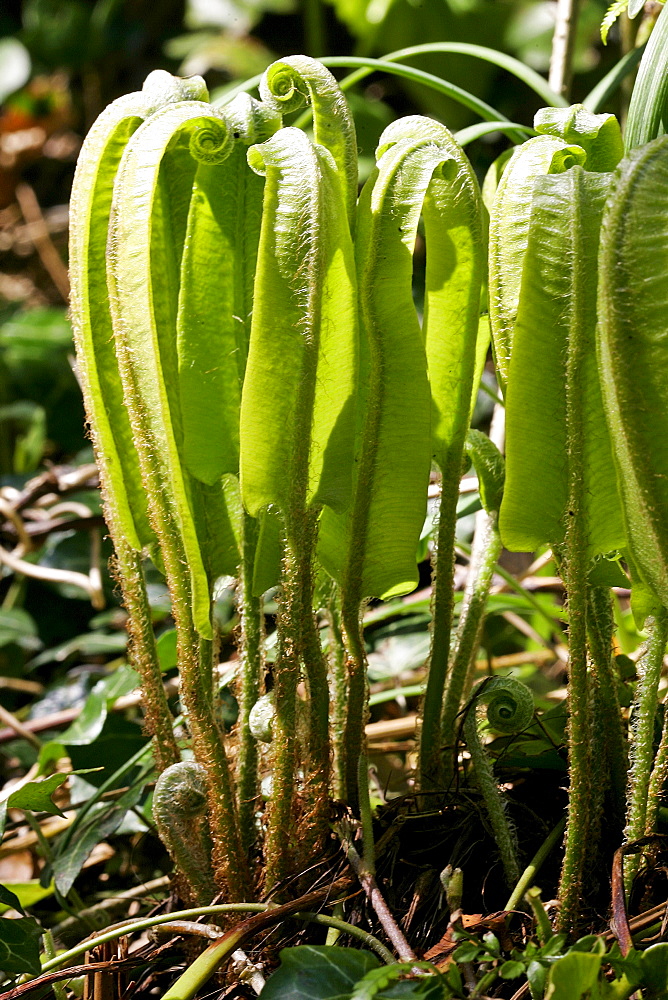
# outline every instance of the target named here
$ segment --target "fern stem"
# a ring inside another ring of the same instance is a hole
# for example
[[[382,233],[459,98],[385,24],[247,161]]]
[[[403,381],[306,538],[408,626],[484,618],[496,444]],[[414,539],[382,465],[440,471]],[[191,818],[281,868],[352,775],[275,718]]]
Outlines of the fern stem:
[[[443,748],[454,744],[454,738],[450,735],[454,725],[449,728],[443,705],[444,690],[452,683],[452,674],[448,669],[454,606],[455,534],[461,472],[461,456],[454,468],[445,468],[443,472],[439,510],[435,570],[432,588],[431,613],[432,617],[430,653],[428,662],[427,683],[422,710],[422,721],[420,733],[420,759],[419,786],[422,791],[434,790],[443,785]],[[459,699],[452,719],[452,724],[459,709]]]
[[[494,728],[504,732],[517,732],[530,723],[533,715],[533,699],[526,686],[512,678],[496,677],[479,685],[468,708],[464,724],[464,734],[474,769],[474,776],[484,801],[502,862],[505,878],[510,889],[519,882],[520,872],[517,856],[516,840],[506,815],[503,800],[494,776],[492,764],[484,749],[478,730],[477,711],[478,704],[489,701],[488,718],[494,721]]]
[[[216,881],[228,888],[232,902],[248,898],[252,893],[251,879],[241,842],[234,789],[224,742],[224,734],[218,722],[214,708],[213,665],[213,642],[201,638],[193,621],[191,580],[186,555],[180,543],[180,533],[160,491],[156,489],[150,496],[150,511],[154,528],[159,540],[172,602],[172,611],[176,628],[181,697],[188,719],[195,760],[205,768],[207,775],[209,818],[214,849],[213,861]],[[142,451],[140,455],[147,481],[156,481],[149,466],[154,460],[148,451]]]
[[[319,511],[311,509],[305,519],[303,538],[300,549],[300,619],[302,634],[302,653],[308,692],[308,737],[304,795],[306,806],[305,822],[300,837],[304,859],[309,859],[314,853],[321,854],[329,832],[330,743],[329,736],[329,692],[326,661],[322,648],[318,625],[313,607],[314,585],[313,568]]]
[[[609,813],[613,821],[621,824],[623,820],[625,795],[628,767],[628,755],[618,694],[618,680],[613,665],[613,645],[614,623],[611,595],[605,587],[591,587],[589,594],[587,623],[594,694],[594,710],[595,720],[593,735],[600,744],[600,753],[595,749],[593,757],[599,771],[599,779],[594,781],[603,790],[609,786],[610,809]]]
[[[657,817],[661,798],[668,775],[668,713],[664,708],[664,722],[661,740],[656,755],[650,779],[648,793],[647,813],[645,823],[645,836],[656,832]]]
[[[344,641],[341,624],[340,591],[334,584],[328,604],[328,613],[330,628],[330,729],[333,757],[332,793],[335,799],[344,799],[345,779],[344,767],[345,755],[345,728],[348,693],[347,688],[348,679],[346,670]]]
[[[570,790],[566,838],[559,893],[560,902],[559,927],[562,932],[574,933],[578,922],[582,907],[585,866],[591,848],[590,833],[592,822],[591,728],[590,688],[587,669],[587,608],[589,591],[586,519],[584,492],[584,426],[582,376],[586,346],[582,335],[585,275],[580,268],[573,267],[573,302],[566,358],[566,423],[568,462],[568,504],[565,512],[564,577],[568,599],[569,627],[569,703],[568,740],[570,779]]]
[[[467,581],[460,612],[460,617],[455,637],[443,708],[442,726],[443,742],[446,747],[454,747],[456,743],[456,722],[462,701],[467,697],[473,678],[473,670],[481,636],[487,599],[494,572],[502,548],[497,523],[499,514],[480,511],[476,517],[476,526]],[[448,753],[445,776],[446,782],[452,778],[454,766],[452,755]]]
[[[296,702],[300,671],[298,622],[294,619],[297,561],[293,547],[286,538],[283,561],[281,598],[277,623],[278,641],[277,655],[273,672],[275,714],[272,727],[272,752],[271,759],[272,789],[271,800],[267,812],[267,831],[265,845],[265,889],[271,890],[291,873],[295,848],[294,815],[296,780]]]
[[[213,643],[200,638],[190,622],[177,620],[177,651],[179,657],[182,699],[187,712],[193,743],[194,758],[206,768],[207,777],[209,813],[212,838],[214,846],[213,859],[216,881],[228,887],[231,900],[236,901],[252,896],[252,883],[241,841],[234,789],[224,742],[224,734],[216,717],[211,679],[213,674]]]
[[[249,714],[260,696],[263,668],[263,647],[264,627],[262,598],[252,596],[252,582],[258,536],[258,521],[244,513],[243,520],[242,563],[239,584],[240,591],[239,608],[241,631],[240,653],[241,665],[241,683],[238,728],[240,736],[237,787],[240,832],[243,849],[247,852],[253,844],[257,836],[255,817],[259,796],[259,783],[257,742],[249,730]]]
[[[368,693],[367,662],[358,595],[348,595],[344,590],[342,604],[342,621],[346,650],[346,662],[348,678],[348,697],[343,746],[344,799],[355,812],[359,806],[358,781],[358,762],[365,749],[365,726],[368,713]]]
[[[657,695],[668,634],[668,616],[663,609],[649,623],[650,635],[646,651],[637,664],[638,679],[631,729],[631,764],[627,802],[627,813],[624,840],[628,843],[643,836],[646,828],[654,743],[654,726],[657,704]],[[628,856],[625,866],[625,888],[629,894],[640,863],[640,855]]]
[[[574,932],[581,911],[585,863],[590,849],[589,836],[592,820],[590,693],[587,672],[586,614],[587,594],[586,540],[584,536],[579,491],[571,486],[566,542],[566,567],[565,578],[568,595],[569,629],[569,709],[568,738],[570,777],[570,790],[565,852],[560,883],[560,929],[564,932]]]
[[[152,748],[158,774],[181,759],[173,728],[173,719],[166,697],[155,641],[153,626],[140,553],[136,552],[125,540],[121,532],[112,532],[113,519],[107,507],[107,516],[115,546],[115,575],[120,585],[124,605],[128,614],[127,626],[130,637],[130,661],[141,677],[143,706],[146,730],[152,738]]]

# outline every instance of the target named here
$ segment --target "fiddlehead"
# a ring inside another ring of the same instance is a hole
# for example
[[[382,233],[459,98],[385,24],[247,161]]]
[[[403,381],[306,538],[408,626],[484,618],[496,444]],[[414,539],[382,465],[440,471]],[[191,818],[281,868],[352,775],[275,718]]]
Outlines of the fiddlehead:
[[[260,91],[262,98],[265,103],[270,101],[280,108],[282,114],[288,114],[303,108],[311,99],[311,88],[299,70],[289,62],[281,60],[272,64],[265,73],[260,85]],[[310,60],[314,67],[320,65]]]
[[[190,135],[189,144],[189,150],[191,155],[197,162],[208,166],[222,163],[230,156],[233,141],[227,121],[211,117],[196,126]]]
[[[475,780],[483,797],[502,862],[508,887],[513,887],[519,878],[520,871],[517,859],[516,839],[505,812],[504,803],[494,777],[492,764],[484,749],[478,730],[477,708],[485,704],[488,725],[495,733],[512,734],[520,732],[532,723],[534,709],[533,697],[526,685],[510,677],[494,677],[481,683],[475,691],[468,708],[464,726],[464,736],[473,763]]]
[[[153,799],[153,816],[161,838],[175,862],[177,874],[182,876],[192,897],[189,901],[196,905],[208,905],[217,891],[211,861],[212,847],[207,818],[207,803],[206,772],[202,766],[192,761],[175,763],[165,770],[156,783]]]
[[[349,222],[353,223],[357,193],[358,176],[356,135],[353,117],[344,96],[332,74],[322,64],[306,56],[291,56],[277,61],[269,66],[260,83],[260,93],[264,102],[284,114],[295,111],[308,104],[313,109],[314,137],[315,143],[323,146],[331,152],[340,175]]]

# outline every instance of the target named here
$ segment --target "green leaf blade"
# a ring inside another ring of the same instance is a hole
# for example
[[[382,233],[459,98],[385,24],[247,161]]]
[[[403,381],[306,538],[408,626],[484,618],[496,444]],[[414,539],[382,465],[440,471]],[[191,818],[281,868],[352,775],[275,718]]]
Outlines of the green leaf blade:
[[[167,533],[178,538],[189,568],[195,624],[203,638],[210,638],[210,586],[193,509],[192,487],[183,461],[183,428],[178,377],[179,366],[176,332],[180,271],[196,162],[191,153],[191,142],[208,156],[211,144],[220,144],[216,155],[225,156],[228,130],[225,119],[202,102],[189,102],[162,109],[141,127],[127,146],[116,181],[112,211],[113,252],[109,277],[114,293],[114,324],[126,394],[147,491],[160,519],[171,521],[173,527],[163,527]]]
[[[408,123],[394,123],[380,138],[378,167],[365,186],[359,203],[356,248],[362,324],[364,331],[362,377],[365,413],[360,439],[355,500],[350,514],[338,521],[326,512],[322,520],[320,556],[326,570],[343,582],[351,602],[370,596],[388,597],[408,592],[417,585],[416,552],[426,510],[426,491],[431,461],[431,396],[423,338],[411,296],[412,254],[420,216],[434,171],[453,160],[453,143],[442,135],[443,127],[424,119],[409,119]]]
[[[668,125],[668,78],[665,53],[668,42],[668,13],[665,3],[660,12],[645,49],[634,86],[628,112],[625,133],[625,145],[627,151],[642,146],[665,133]]]
[[[153,539],[148,523],[145,496],[142,489],[137,455],[124,402],[113,338],[106,277],[106,248],[114,180],[121,157],[130,138],[143,121],[145,104],[143,95],[132,94],[115,102],[100,116],[84,143],[74,180],[71,203],[70,244],[71,307],[80,378],[104,490],[118,528],[136,551]]]
[[[546,135],[529,140],[515,151],[499,182],[490,215],[489,238],[489,312],[494,350],[498,373],[502,388],[507,384],[522,278],[522,270],[527,247],[534,181],[536,177],[551,172],[556,158],[570,157],[572,162],[583,163],[587,155],[580,146],[570,146],[558,137]]]
[[[316,946],[305,945],[293,948],[285,948],[280,952],[281,963],[277,971],[270,977],[262,991],[263,1000],[349,1000],[355,985],[371,970],[379,967],[379,960],[369,952],[331,946]]]
[[[184,462],[194,477],[211,486],[225,473],[239,474],[239,417],[241,390],[247,360],[254,281],[262,212],[263,180],[247,167],[246,146],[270,137],[281,120],[247,95],[239,95],[224,111],[236,143],[229,156],[221,163],[200,162],[194,179],[181,264],[177,325],[177,347]]]
[[[599,306],[601,317],[598,341],[605,407],[614,445],[630,546],[643,576],[664,603],[668,602],[668,489],[666,485],[668,470],[668,396],[665,383],[666,357],[666,314],[668,306],[668,232],[663,222],[663,206],[668,205],[668,138],[662,137],[634,152],[620,166],[602,223]]]
[[[563,539],[569,492],[569,443],[564,392],[567,344],[575,342],[582,360],[574,393],[579,397],[584,443],[584,497],[588,546],[591,556],[623,546],[625,538],[612,466],[612,451],[604,420],[595,353],[596,297],[596,265],[600,221],[610,177],[575,168],[563,174],[538,178],[535,183],[533,206],[507,392],[507,416],[506,481],[499,525],[504,544],[514,551],[531,551],[543,542],[558,543]]]
[[[357,374],[357,323],[352,249],[340,182],[327,150],[313,145],[301,131],[289,127],[248,153],[253,168],[266,174],[264,208],[254,295],[254,307],[250,346],[241,407],[241,480],[244,505],[253,517],[272,505],[287,514],[295,503],[303,507],[328,504],[340,511],[350,501],[354,423],[353,395]]]

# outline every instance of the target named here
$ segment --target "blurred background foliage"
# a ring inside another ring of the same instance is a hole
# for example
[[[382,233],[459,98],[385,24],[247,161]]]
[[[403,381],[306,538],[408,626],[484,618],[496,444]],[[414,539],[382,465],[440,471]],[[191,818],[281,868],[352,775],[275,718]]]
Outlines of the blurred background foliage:
[[[117,96],[140,88],[147,73],[159,67],[181,75],[203,74],[213,94],[262,71],[278,55],[301,52],[313,55],[377,55],[428,41],[464,41],[502,49],[542,72],[547,71],[556,4],[548,0],[97,0],[3,0],[0,10],[0,706],[28,725],[33,739],[18,738],[0,717],[0,763],[3,779],[28,767],[52,738],[80,766],[106,765],[106,771],[86,779],[89,785],[127,782],[127,764],[144,742],[136,700],[123,714],[109,710],[134,689],[136,678],[124,662],[124,616],[107,569],[109,547],[105,538],[74,364],[67,308],[67,203],[78,150],[85,133],[101,110]],[[532,682],[538,696],[558,683],[564,654],[559,649],[561,609],[559,592],[512,591],[500,578],[485,628],[483,649],[486,660],[517,655],[518,675]],[[427,648],[428,595],[424,592],[369,616],[367,635],[371,657],[374,713],[403,715],[418,691]],[[469,111],[437,94],[397,78],[373,74],[350,93],[362,155],[371,157],[380,132],[397,114],[428,113],[455,130],[474,121]],[[415,64],[477,94],[515,121],[530,125],[539,100],[519,81],[490,64],[460,55],[421,55]],[[605,48],[599,38],[606,0],[583,0],[576,50],[573,100],[583,96],[619,58],[624,43],[615,27]],[[175,658],[166,591],[155,571],[150,588],[166,679],[174,674]],[[218,606],[223,660],[233,662],[234,596],[232,581],[220,581]],[[84,848],[63,875],[64,851],[52,853],[40,875],[43,888],[60,872],[60,890],[65,894],[87,855]],[[508,146],[507,140],[495,133],[468,148],[481,180],[488,164]],[[87,851],[117,828],[134,803],[126,804],[89,835]],[[478,495],[467,494],[461,504],[461,544],[470,537]],[[631,650],[638,639],[628,615],[619,611],[620,634]],[[488,422],[492,402],[481,394],[475,420]],[[235,718],[232,694],[223,702],[229,723]],[[538,669],[544,663],[556,664],[549,683]],[[430,521],[425,527],[424,556],[428,557]],[[555,574],[547,562],[533,576]],[[392,769],[386,756],[377,767]],[[268,594],[267,614],[275,610]]]

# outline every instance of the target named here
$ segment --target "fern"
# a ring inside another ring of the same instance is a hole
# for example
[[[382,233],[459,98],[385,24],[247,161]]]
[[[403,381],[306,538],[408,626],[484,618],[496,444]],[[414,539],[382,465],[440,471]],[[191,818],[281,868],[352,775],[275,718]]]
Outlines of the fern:
[[[613,0],[606,12],[601,24],[601,38],[604,45],[606,45],[610,29],[621,15],[629,8],[629,0]]]
[[[606,12],[601,24],[601,38],[604,45],[607,44],[607,40],[610,29],[621,15],[626,12],[630,19],[634,19],[642,10],[644,6],[645,0],[613,0]]]

